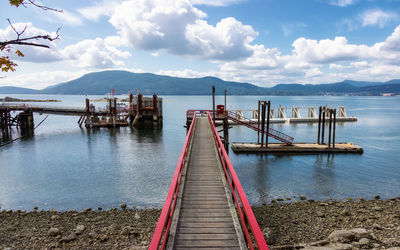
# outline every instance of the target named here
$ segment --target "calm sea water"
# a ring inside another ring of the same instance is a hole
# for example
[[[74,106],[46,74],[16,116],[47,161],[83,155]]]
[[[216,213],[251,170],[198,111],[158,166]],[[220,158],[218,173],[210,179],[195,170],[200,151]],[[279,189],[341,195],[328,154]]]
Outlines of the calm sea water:
[[[173,175],[186,134],[185,123],[185,110],[190,109],[211,109],[211,100],[210,96],[163,96],[164,125],[162,129],[150,129],[140,130],[127,128],[90,130],[77,127],[78,117],[51,115],[35,130],[34,135],[15,142],[0,148],[0,207],[4,209],[17,209],[30,210],[35,206],[45,209],[55,208],[59,210],[78,209],[101,206],[105,208],[116,207],[121,203],[142,208],[149,207],[162,207]],[[235,154],[231,151],[229,155],[251,204],[261,204],[280,197],[298,197],[301,193],[312,199],[324,200],[329,198],[338,199],[363,197],[368,199],[379,193],[383,199],[400,195],[400,165],[397,160],[400,150],[400,97],[280,97],[228,96],[228,109],[256,109],[258,99],[270,99],[274,109],[281,105],[288,108],[287,112],[290,117],[290,108],[294,106],[302,107],[303,116],[306,116],[306,107],[311,106],[329,105],[335,107],[346,106],[348,116],[358,116],[358,122],[337,124],[337,141],[350,142],[360,145],[364,148],[364,155],[343,154],[331,155],[269,155]],[[316,142],[317,125],[301,124],[273,124],[273,128],[293,136],[297,142]],[[257,140],[256,132],[240,126],[236,126],[230,130],[230,142],[253,142]],[[83,107],[85,96],[55,96],[63,102],[38,104]],[[12,95],[18,98],[54,98],[54,96],[38,95]],[[36,125],[46,116],[37,114],[35,118]],[[13,131],[13,138],[20,136],[18,131]],[[223,103],[223,97],[219,96],[216,103]],[[89,96],[91,100],[102,96]]]

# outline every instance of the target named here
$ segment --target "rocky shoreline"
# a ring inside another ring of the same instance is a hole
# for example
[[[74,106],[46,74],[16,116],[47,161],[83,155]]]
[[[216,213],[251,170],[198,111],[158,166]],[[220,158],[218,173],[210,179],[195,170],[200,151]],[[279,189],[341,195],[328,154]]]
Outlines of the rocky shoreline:
[[[400,249],[400,196],[398,199],[365,201],[309,201],[286,203],[282,201],[252,208],[266,239],[270,249]],[[105,249],[145,249],[149,244],[160,213],[160,209],[128,209],[124,203],[119,210],[115,208],[105,211],[100,208],[93,210],[59,212],[54,210],[48,211],[39,211],[38,208],[30,212],[4,210],[0,212],[0,249],[42,249],[46,248]]]

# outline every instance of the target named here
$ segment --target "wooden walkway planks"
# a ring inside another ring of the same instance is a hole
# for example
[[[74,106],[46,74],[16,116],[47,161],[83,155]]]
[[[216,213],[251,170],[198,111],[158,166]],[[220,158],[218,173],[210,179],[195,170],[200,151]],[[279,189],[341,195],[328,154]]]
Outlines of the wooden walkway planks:
[[[185,182],[181,201],[179,215],[174,238],[173,249],[199,248],[214,249],[240,249],[239,239],[235,228],[233,215],[231,211],[225,188],[220,170],[210,125],[207,117],[199,117],[197,119],[193,142],[185,178]]]

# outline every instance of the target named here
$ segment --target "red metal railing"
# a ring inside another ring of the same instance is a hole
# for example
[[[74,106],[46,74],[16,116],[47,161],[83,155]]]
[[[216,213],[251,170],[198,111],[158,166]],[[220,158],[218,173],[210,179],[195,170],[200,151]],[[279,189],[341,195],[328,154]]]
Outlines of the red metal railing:
[[[268,250],[268,247],[266,243],[263,235],[256,220],[250,205],[244,192],[239,180],[233,167],[228,156],[223,144],[214,124],[210,113],[208,113],[208,117],[216,144],[218,149],[218,153],[224,170],[226,179],[229,184],[232,194],[239,216],[241,222],[242,228],[247,244],[250,249],[254,249],[253,238],[258,249]]]
[[[240,119],[236,118],[236,114],[234,112],[226,110],[227,111],[221,112],[223,113],[216,111],[216,118],[224,118],[226,117],[231,120],[239,124],[243,125],[256,131],[262,132],[261,131],[261,129],[256,126],[251,120],[242,116],[241,117]],[[270,128],[268,129],[270,130],[264,132],[264,133],[273,138],[289,145],[293,143],[294,142],[294,138],[288,135],[274,129]],[[213,110],[187,110],[186,114],[187,118],[192,118],[195,113],[204,113],[204,114],[208,113],[213,114]]]
[[[160,216],[149,247],[150,250],[165,249],[168,240],[169,232],[175,208],[178,193],[182,175],[182,171],[186,163],[188,151],[193,134],[196,121],[196,113],[194,113],[192,122],[189,130],[187,134],[183,148],[171,183],[169,191]]]
[[[231,111],[227,111],[226,114],[228,118],[236,122],[254,130],[262,132],[261,131],[261,129],[260,129],[255,125],[251,122],[251,120],[242,116],[241,119],[236,118],[236,114],[235,113]],[[270,127],[268,131],[269,132],[265,131],[265,134],[274,138],[275,139],[290,145],[291,144],[293,143],[294,139],[294,138],[290,136],[278,131],[271,128]]]

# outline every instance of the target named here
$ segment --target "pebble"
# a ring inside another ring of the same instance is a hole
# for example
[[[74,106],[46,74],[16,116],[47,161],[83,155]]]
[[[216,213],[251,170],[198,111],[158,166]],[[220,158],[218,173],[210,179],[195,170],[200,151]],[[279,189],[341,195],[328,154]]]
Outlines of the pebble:
[[[140,215],[136,212],[134,217],[136,220],[140,219]]]
[[[60,229],[56,228],[50,228],[48,232],[48,235],[51,236],[56,236],[61,235],[61,233]]]
[[[84,212],[89,212],[93,209],[89,208],[87,208],[82,211]]]
[[[277,201],[281,201],[280,202],[285,200],[281,198],[278,198]]]
[[[85,226],[83,225],[78,225],[75,230],[75,231],[77,235],[82,234],[85,229]]]
[[[371,208],[371,210],[375,211],[379,211],[377,212],[382,211],[383,211],[383,208],[381,207],[375,206]]]
[[[306,200],[306,196],[304,195],[300,195],[300,200]]]
[[[375,195],[374,198],[375,200],[379,200],[380,199],[380,195]]]
[[[132,230],[133,230],[133,227],[129,226],[124,226],[121,231],[120,234],[123,235],[130,235]]]
[[[98,207],[98,211],[102,211],[102,207]]]
[[[344,216],[349,216],[352,214],[347,210],[344,211],[344,213],[343,211],[341,215]]]
[[[61,243],[67,243],[73,241],[77,239],[76,235],[73,233],[70,234],[70,235],[62,237],[59,241]]]
[[[51,218],[51,220],[56,220],[60,218],[60,216],[58,215],[52,215]]]
[[[36,206],[32,209],[37,210],[38,210],[38,206]]]
[[[127,206],[125,203],[122,203],[120,206],[122,209],[123,210],[125,211]]]

